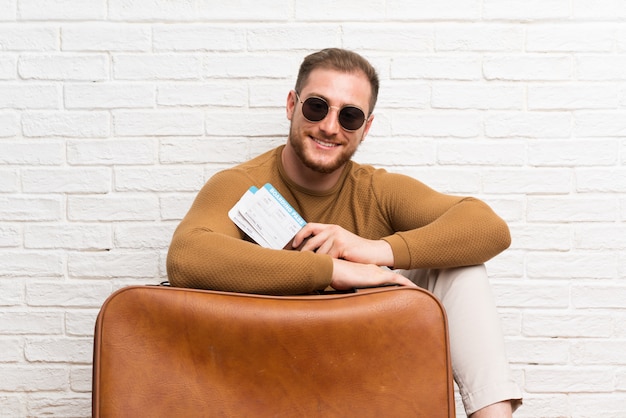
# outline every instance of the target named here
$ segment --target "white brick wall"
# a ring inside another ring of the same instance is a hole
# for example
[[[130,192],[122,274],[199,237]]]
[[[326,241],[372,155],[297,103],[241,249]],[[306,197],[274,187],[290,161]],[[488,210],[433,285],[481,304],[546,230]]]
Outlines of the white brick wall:
[[[444,192],[475,195],[488,201],[511,225],[513,246],[489,264],[515,375],[526,395],[519,417],[626,417],[626,7],[618,0],[376,0],[358,1],[244,0],[152,0],[0,0],[0,377],[0,417],[42,416],[89,417],[93,324],[100,305],[113,290],[129,284],[156,283],[165,279],[165,257],[171,234],[202,184],[215,172],[282,143],[288,127],[283,107],[303,55],[330,45],[355,49],[370,59],[380,71],[382,86],[375,124],[356,159],[412,175]]]

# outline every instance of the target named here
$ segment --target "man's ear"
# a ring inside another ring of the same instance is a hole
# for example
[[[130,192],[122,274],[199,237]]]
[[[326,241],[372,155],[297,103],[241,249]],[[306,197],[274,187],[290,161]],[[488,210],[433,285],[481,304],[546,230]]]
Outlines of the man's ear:
[[[367,121],[365,122],[365,126],[362,138],[361,137],[361,142],[364,140],[368,133],[375,116],[374,114],[371,114]]]
[[[291,90],[288,95],[287,97],[286,108],[286,115],[288,120],[292,120],[292,119],[295,109],[297,101],[297,96],[294,90]]]

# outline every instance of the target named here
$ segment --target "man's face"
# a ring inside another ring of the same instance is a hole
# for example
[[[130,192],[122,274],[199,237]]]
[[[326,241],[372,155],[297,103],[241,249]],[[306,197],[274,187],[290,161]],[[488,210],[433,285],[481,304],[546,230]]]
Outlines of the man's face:
[[[364,111],[366,119],[370,111],[369,104],[371,89],[369,82],[365,75],[361,73],[347,73],[326,69],[316,69],[310,73],[309,77],[300,94],[299,101],[294,91],[288,96],[287,111],[287,117],[291,122],[288,146],[292,147],[301,164],[318,173],[332,173],[341,168],[349,161],[366,135],[373,119],[373,115],[356,131],[348,131],[341,126],[338,118],[340,109],[348,105],[356,106]],[[313,96],[323,98],[330,107],[326,116],[321,121],[311,122],[304,117],[302,111],[302,102]]]

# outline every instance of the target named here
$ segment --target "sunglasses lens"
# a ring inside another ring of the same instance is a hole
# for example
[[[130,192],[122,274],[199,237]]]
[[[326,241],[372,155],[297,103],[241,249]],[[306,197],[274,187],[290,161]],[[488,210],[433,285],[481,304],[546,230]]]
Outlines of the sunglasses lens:
[[[312,122],[318,122],[324,119],[328,113],[329,109],[329,105],[324,99],[317,97],[309,97],[303,102],[302,109],[303,114],[306,119]],[[365,121],[365,115],[362,110],[354,106],[345,106],[340,111],[338,116],[340,125],[345,129],[349,131],[359,130]]]
[[[352,106],[347,106],[342,108],[339,114],[339,121],[343,128],[350,131],[357,130],[362,126],[365,120],[365,116],[362,110],[356,107]]]
[[[306,119],[312,122],[317,122],[323,120],[326,116],[329,109],[328,105],[325,101],[320,98],[314,97],[310,97],[303,102],[302,112]]]

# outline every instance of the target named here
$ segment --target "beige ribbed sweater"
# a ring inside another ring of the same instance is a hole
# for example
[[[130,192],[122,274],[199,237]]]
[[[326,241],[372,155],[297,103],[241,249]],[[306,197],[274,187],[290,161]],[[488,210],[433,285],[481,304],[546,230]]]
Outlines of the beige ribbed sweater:
[[[336,224],[364,238],[385,240],[392,246],[396,268],[445,268],[483,263],[511,245],[509,231],[504,221],[480,200],[447,195],[436,192],[415,179],[353,162],[348,163],[338,183],[329,191],[320,194],[300,187],[287,178],[281,163],[281,146],[240,165],[217,173],[204,186],[174,234],[167,258],[167,270],[169,279],[173,286],[265,294],[300,294],[326,288],[330,284],[333,266],[330,256],[308,252],[267,249],[249,241],[228,216],[228,212],[250,186],[260,187],[269,182],[276,188],[307,222]]]

